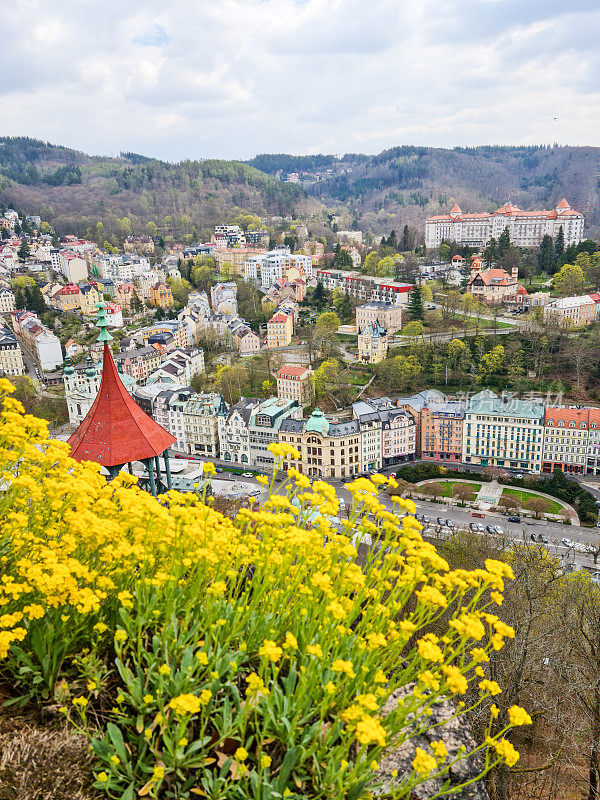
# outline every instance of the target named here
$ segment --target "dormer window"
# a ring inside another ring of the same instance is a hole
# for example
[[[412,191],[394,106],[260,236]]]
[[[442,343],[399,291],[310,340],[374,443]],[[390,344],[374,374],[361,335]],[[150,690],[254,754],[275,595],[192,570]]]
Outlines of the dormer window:
[[[575,423],[574,421],[570,421],[569,426],[571,428],[575,428]]]
[[[559,420],[558,422],[558,426],[560,427],[564,427],[564,420]]]

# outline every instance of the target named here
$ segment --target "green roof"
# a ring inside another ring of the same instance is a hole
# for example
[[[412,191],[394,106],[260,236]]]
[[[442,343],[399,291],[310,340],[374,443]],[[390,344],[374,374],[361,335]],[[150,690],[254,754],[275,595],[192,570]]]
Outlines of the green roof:
[[[321,433],[319,434],[326,435],[329,431],[330,424],[321,410],[317,407],[308,419],[306,423],[305,430],[307,432],[311,431]]]
[[[471,397],[467,402],[465,412],[486,415],[492,415],[531,419],[542,419],[544,415],[544,406],[538,402],[521,400],[512,396],[499,397],[487,389]]]

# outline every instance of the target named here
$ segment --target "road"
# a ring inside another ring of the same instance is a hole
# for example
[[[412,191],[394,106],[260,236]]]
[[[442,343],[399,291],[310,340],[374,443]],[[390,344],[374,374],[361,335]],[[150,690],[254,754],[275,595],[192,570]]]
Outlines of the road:
[[[494,512],[477,511],[477,517],[473,517],[473,511],[444,503],[420,500],[415,502],[418,514],[429,516],[431,523],[424,527],[424,535],[433,539],[442,539],[451,534],[450,528],[437,525],[437,518],[448,519],[453,523],[456,529],[469,529],[470,523],[501,527],[505,533],[493,536],[507,546],[509,542],[533,544],[531,534],[537,539],[540,534],[548,540],[547,549],[566,563],[574,563],[580,566],[594,567],[591,555],[566,546],[562,542],[563,538],[570,540],[578,546],[597,545],[600,539],[600,529],[550,522],[543,520],[524,520],[520,523],[508,522],[507,516]],[[327,482],[334,486],[338,498],[341,502],[340,517],[352,507],[352,495],[341,481],[329,479]],[[380,492],[379,499],[389,511],[396,512],[398,507],[385,492]],[[243,482],[259,489],[263,488],[254,477],[244,477]],[[393,472],[399,467],[395,466],[386,471]],[[226,466],[233,466],[227,461]],[[600,562],[597,569],[600,573]]]

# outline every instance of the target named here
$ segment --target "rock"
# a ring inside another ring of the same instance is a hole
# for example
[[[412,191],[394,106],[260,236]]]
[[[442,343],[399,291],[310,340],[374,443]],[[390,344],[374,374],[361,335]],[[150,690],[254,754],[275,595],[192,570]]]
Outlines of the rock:
[[[455,758],[462,747],[468,753],[477,746],[471,730],[466,723],[464,717],[453,718],[456,711],[455,707],[448,699],[431,708],[433,714],[429,717],[431,729],[423,733],[416,733],[396,747],[392,742],[379,761],[380,766],[377,775],[377,787],[373,787],[373,795],[385,794],[397,783],[408,777],[412,770],[412,762],[416,754],[417,746],[431,754],[430,745],[432,741],[443,741],[449,754],[450,759]],[[413,797],[417,800],[427,800],[442,791],[444,784],[450,777],[450,785],[447,791],[479,775],[483,767],[483,760],[479,754],[457,761],[443,781],[438,777],[426,781],[413,789]],[[483,781],[481,780],[466,787],[459,793],[450,795],[454,800],[489,800]],[[388,716],[397,706],[399,702],[411,694],[414,688],[414,683],[393,691],[382,710],[382,716]],[[397,771],[396,777],[392,776],[392,771]]]

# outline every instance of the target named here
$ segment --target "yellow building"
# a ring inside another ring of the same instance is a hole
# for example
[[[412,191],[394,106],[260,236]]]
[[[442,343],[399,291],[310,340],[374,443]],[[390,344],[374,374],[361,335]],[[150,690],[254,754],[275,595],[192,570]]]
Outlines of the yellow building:
[[[277,312],[267,323],[267,347],[269,348],[289,346],[291,343],[293,332],[293,320],[292,315],[281,312]]]
[[[92,285],[87,284],[80,287],[80,304],[81,310],[84,315],[91,316],[96,315],[98,310],[96,306],[100,299],[99,291]]]
[[[79,310],[81,306],[81,294],[79,286],[72,284],[67,284],[60,289],[52,296],[58,310],[63,312]]]
[[[168,309],[174,307],[174,299],[170,287],[166,284],[162,282],[159,282],[151,287],[148,300],[155,305],[163,309]]]
[[[359,360],[365,363],[378,363],[386,358],[388,347],[388,339],[386,330],[375,322],[358,329],[358,350]]]

